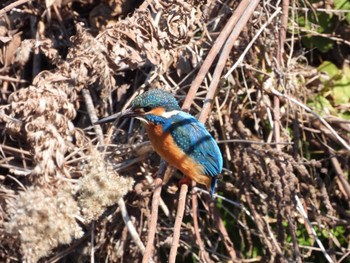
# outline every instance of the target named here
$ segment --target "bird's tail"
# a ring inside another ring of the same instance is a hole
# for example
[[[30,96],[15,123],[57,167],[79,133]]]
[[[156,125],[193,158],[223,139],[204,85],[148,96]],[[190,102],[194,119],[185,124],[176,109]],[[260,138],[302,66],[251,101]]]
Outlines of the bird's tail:
[[[218,180],[217,176],[215,176],[211,178],[210,193],[211,197],[213,198],[213,197],[215,190],[217,182],[217,178]]]

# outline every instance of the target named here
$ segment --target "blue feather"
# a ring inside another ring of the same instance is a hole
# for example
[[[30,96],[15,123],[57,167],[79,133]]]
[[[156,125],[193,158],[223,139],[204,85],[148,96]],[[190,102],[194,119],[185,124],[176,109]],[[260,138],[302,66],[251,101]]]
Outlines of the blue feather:
[[[219,147],[214,139],[206,129],[204,125],[191,115],[181,111],[180,111],[168,118],[151,114],[144,115],[145,119],[157,125],[161,125],[164,132],[170,133],[176,144],[187,154],[203,167],[203,174],[207,175],[212,177],[211,184],[211,195],[213,195],[217,181],[217,176],[221,173],[223,165],[223,159]]]
[[[189,155],[197,162],[203,166],[204,174],[212,176],[211,194],[213,194],[216,185],[217,175],[221,173],[223,164],[222,156],[219,147],[214,139],[206,129],[204,125],[191,115],[181,111],[179,113],[172,116],[163,123],[163,131],[171,134],[175,142],[185,153]]]

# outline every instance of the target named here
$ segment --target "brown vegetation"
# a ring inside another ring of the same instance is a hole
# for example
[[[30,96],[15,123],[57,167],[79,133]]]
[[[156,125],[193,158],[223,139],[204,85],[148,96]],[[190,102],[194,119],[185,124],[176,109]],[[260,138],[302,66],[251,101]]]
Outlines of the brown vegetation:
[[[95,261],[128,262],[148,261],[148,255],[156,262],[164,262],[176,254],[178,262],[188,260],[204,262],[243,261],[282,262],[320,260],[341,263],[350,253],[347,243],[350,238],[349,181],[350,124],[343,116],[349,116],[349,102],[333,103],[335,97],[328,96],[334,107],[330,110],[325,106],[315,108],[308,102],[324,88],[322,80],[325,74],[316,68],[328,55],[303,51],[300,30],[293,17],[299,8],[285,0],[278,7],[276,3],[252,1],[248,2],[176,1],[25,1],[6,1],[0,4],[0,139],[0,262],[55,262],[69,258],[76,262]],[[178,182],[182,175],[165,167],[150,146],[145,131],[137,121],[124,120],[114,126],[91,125],[98,119],[126,108],[137,94],[149,88],[161,88],[173,92],[181,104],[204,123],[218,141],[224,157],[224,171],[218,186],[219,201],[215,203],[195,184],[187,195],[186,185],[179,189]],[[339,52],[333,63],[345,70],[349,68],[349,44],[345,37],[350,27],[344,26],[338,35],[331,35]],[[179,233],[179,248],[171,241]]]

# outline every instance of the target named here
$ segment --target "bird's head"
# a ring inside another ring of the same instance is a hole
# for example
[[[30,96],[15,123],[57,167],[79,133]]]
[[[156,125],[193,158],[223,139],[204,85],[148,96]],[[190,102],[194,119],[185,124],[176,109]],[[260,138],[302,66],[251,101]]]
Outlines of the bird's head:
[[[167,112],[171,112],[180,110],[180,108],[177,101],[172,94],[163,90],[157,89],[152,89],[136,97],[131,103],[131,107],[123,112],[117,113],[102,119],[96,122],[95,124],[99,124],[104,123],[115,121],[116,119],[128,117],[135,117],[139,119],[144,122],[156,122],[166,115]]]
[[[154,89],[146,92],[138,96],[132,101],[131,105],[131,109],[135,111],[141,111],[146,113],[156,109],[162,108],[163,110],[167,112],[175,110],[180,110],[178,103],[172,94],[163,90],[158,89]]]

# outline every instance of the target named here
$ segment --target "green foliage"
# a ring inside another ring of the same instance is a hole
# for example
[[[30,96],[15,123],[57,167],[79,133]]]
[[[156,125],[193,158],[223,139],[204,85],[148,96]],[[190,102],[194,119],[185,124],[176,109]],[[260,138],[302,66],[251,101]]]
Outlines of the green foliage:
[[[317,112],[322,115],[330,114],[347,119],[349,119],[350,115],[350,111],[344,111],[345,107],[341,107],[341,106],[350,102],[350,68],[346,65],[341,69],[337,68],[337,66],[327,60],[318,67],[318,68],[321,91],[310,100],[308,104]]]
[[[299,16],[297,21],[299,26],[303,28],[307,32],[302,39],[302,42],[304,46],[310,49],[315,47],[324,53],[328,51],[333,48],[333,40],[326,38],[322,36],[315,35],[311,32],[313,31],[317,33],[327,34],[333,32],[337,19],[333,14],[328,14],[324,12],[308,12],[306,16],[303,14]]]
[[[310,107],[314,109],[318,114],[322,115],[326,115],[333,114],[336,112],[332,105],[324,96],[320,95],[315,95],[312,100],[308,103]]]
[[[312,227],[315,229],[317,236],[324,245],[327,245],[327,242],[331,239],[338,243],[338,245],[343,247],[347,247],[348,242],[346,236],[347,234],[344,226],[336,226],[332,229],[329,230],[322,228],[317,227],[317,224]],[[313,236],[309,234],[304,224],[298,224],[296,233],[296,237],[298,245],[303,246],[316,246],[315,240]],[[323,257],[324,256],[318,253],[314,253],[313,258],[315,262],[322,262]],[[291,244],[294,242],[291,235],[286,236],[286,241]],[[288,233],[289,226],[287,221],[284,221],[283,224]]]
[[[338,106],[350,102],[350,68],[346,65],[344,65],[343,69],[338,69],[335,65],[328,61],[327,61],[319,66],[318,71],[327,75],[329,77],[322,80],[326,90],[331,90],[331,96],[333,100],[335,106]]]
[[[303,45],[308,49],[317,48],[320,52],[325,53],[332,49],[335,43],[328,35],[332,35],[337,28],[346,27],[350,22],[350,13],[346,12],[335,12],[315,11],[310,8],[307,12],[300,12],[295,20],[300,28],[300,32],[302,36],[301,40]],[[350,9],[350,1],[346,0],[335,0],[333,9],[341,11]],[[322,1],[311,1],[317,5]]]
[[[334,0],[335,8],[337,10],[350,10],[350,1],[348,0]],[[346,12],[348,13],[345,13],[345,18],[348,24],[350,24],[350,12]]]
[[[338,105],[344,104],[349,102],[350,98],[350,68],[347,66],[345,64],[343,70],[339,73],[341,74],[339,78],[335,81],[334,82],[334,86],[333,90],[334,94],[333,96],[335,104]]]

